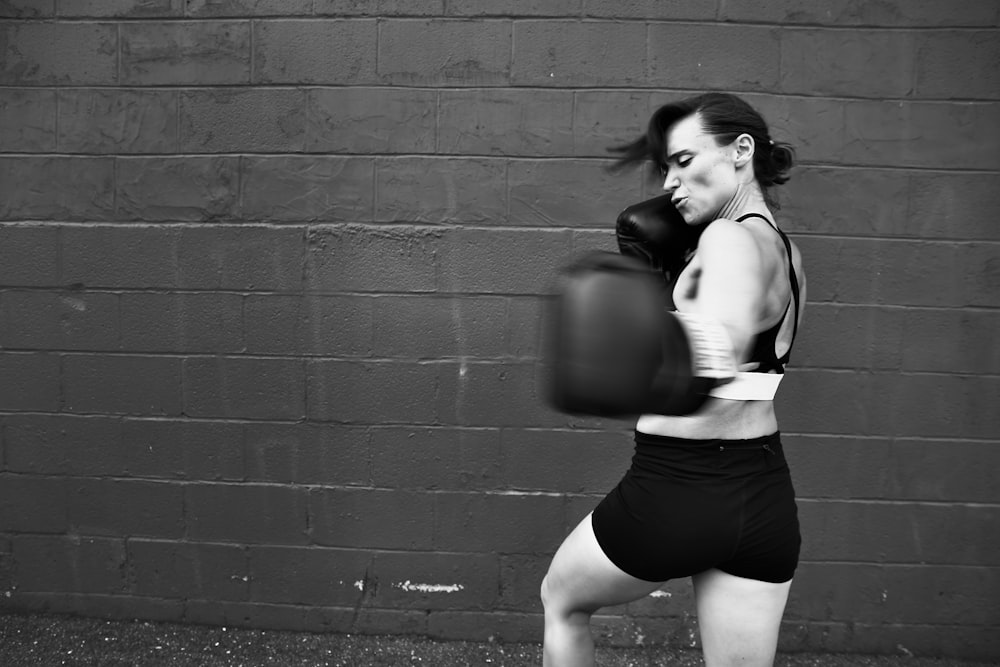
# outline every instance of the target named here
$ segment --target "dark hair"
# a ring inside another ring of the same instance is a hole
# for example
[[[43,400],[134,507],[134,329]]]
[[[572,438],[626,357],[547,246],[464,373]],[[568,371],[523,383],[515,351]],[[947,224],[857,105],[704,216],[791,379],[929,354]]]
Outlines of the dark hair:
[[[611,169],[619,169],[649,160],[662,172],[666,170],[666,136],[669,129],[677,122],[696,113],[700,115],[705,130],[715,137],[718,145],[726,145],[745,132],[756,141],[753,161],[755,177],[762,189],[767,203],[777,207],[767,188],[785,183],[789,178],[789,173],[794,161],[794,150],[789,144],[772,140],[766,123],[760,114],[744,100],[732,94],[713,92],[699,95],[661,106],[652,114],[645,135],[627,144],[609,149],[621,155]]]

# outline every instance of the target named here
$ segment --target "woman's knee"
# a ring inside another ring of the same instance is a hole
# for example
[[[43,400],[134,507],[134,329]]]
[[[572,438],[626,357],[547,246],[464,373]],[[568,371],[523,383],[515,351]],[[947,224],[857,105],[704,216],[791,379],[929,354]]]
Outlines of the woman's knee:
[[[553,613],[558,609],[563,609],[568,605],[564,595],[560,595],[558,588],[554,583],[555,580],[551,573],[543,577],[540,588],[540,596],[543,607],[547,615]]]
[[[576,603],[570,589],[559,585],[559,578],[550,572],[543,578],[540,588],[540,595],[544,612],[547,617],[556,617],[566,619],[571,618],[588,619],[593,612]]]

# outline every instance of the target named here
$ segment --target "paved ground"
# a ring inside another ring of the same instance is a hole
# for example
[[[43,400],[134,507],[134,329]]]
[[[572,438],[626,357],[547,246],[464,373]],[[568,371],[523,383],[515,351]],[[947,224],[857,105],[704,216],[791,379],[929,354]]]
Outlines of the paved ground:
[[[498,644],[463,642],[440,642],[418,638],[312,634],[142,622],[125,622],[42,615],[0,615],[0,667],[92,666],[121,667],[137,665],[254,667],[263,666],[395,667],[399,665],[521,667],[541,665],[539,645],[532,644]],[[791,654],[779,656],[774,667],[980,667],[988,663],[894,656]],[[609,667],[650,667],[657,666],[696,667],[703,664],[697,652],[646,648],[642,649],[599,649],[599,664]]]

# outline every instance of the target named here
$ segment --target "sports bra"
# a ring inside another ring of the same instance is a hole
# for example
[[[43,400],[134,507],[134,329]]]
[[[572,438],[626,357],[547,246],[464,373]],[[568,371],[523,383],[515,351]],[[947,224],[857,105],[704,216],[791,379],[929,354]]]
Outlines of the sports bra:
[[[751,217],[761,218],[778,233],[785,246],[789,264],[789,280],[791,288],[791,297],[782,317],[770,328],[757,334],[746,363],[755,363],[760,364],[750,372],[784,374],[784,366],[789,361],[791,348],[797,334],[798,316],[800,309],[800,298],[798,281],[793,267],[791,245],[786,235],[764,216],[756,213],[749,213],[738,218],[736,222],[740,223]],[[788,349],[782,357],[777,357],[775,350],[777,337],[793,303],[795,307],[792,337]],[[693,252],[680,269],[673,273],[667,285],[667,303],[670,310],[677,310],[673,299],[673,294],[678,278],[693,257]]]

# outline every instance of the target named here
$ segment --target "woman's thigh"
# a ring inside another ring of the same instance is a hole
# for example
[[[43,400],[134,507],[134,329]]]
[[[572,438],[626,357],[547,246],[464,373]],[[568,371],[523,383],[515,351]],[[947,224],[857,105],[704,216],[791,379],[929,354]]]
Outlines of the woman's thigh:
[[[658,589],[664,582],[652,582],[632,577],[621,570],[610,561],[599,545],[593,532],[591,515],[588,514],[566,538],[554,556],[543,584],[542,593],[547,612],[566,614],[577,612],[592,613],[602,607],[611,606],[639,599]]]
[[[699,627],[707,667],[735,664],[757,667],[770,666],[774,659],[780,626],[791,583],[772,583],[739,577],[714,569],[693,576]]]

